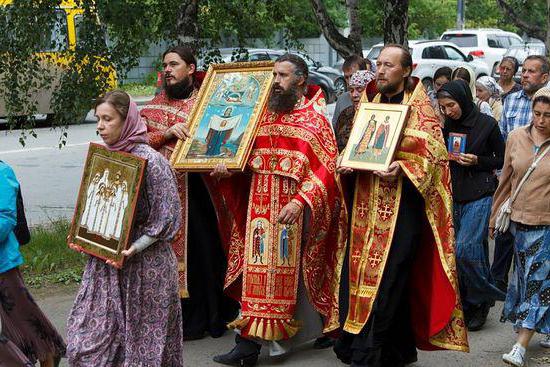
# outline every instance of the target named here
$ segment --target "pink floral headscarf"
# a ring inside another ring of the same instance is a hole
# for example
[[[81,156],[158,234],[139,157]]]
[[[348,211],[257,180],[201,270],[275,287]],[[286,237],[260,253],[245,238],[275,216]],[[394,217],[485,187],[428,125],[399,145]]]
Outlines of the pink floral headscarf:
[[[129,109],[119,140],[115,143],[111,145],[105,144],[107,148],[112,151],[118,151],[131,152],[135,145],[141,143],[148,143],[147,126],[141,117],[136,104],[133,100],[130,100]]]
[[[368,70],[361,70],[357,71],[350,77],[349,86],[360,87],[366,87],[370,81],[374,80],[375,76],[375,75],[372,71]]]

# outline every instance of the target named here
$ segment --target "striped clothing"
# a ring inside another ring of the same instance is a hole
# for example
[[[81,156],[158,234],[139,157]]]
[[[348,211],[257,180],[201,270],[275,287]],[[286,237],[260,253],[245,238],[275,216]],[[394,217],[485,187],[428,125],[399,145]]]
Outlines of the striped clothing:
[[[532,102],[530,97],[522,90],[509,95],[505,100],[501,117],[499,124],[503,138],[506,142],[509,133],[515,129],[529,124],[532,116]]]

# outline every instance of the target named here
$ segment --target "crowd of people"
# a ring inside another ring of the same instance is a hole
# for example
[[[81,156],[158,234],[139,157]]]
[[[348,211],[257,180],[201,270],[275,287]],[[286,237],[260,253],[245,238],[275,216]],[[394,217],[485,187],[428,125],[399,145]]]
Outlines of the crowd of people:
[[[333,347],[337,359],[352,366],[400,367],[417,361],[417,349],[469,351],[467,332],[481,330],[495,301],[504,301],[501,321],[510,321],[518,335],[510,352],[501,356],[505,362],[520,367],[526,365],[526,349],[534,333],[545,335],[540,344],[550,348],[550,134],[550,90],[547,86],[550,65],[544,56],[529,56],[523,64],[521,85],[512,80],[519,63],[509,56],[500,62],[500,79],[477,78],[469,67],[441,68],[433,75],[433,89],[429,90],[411,75],[414,68],[409,50],[399,45],[385,45],[375,64],[359,56],[348,57],[342,67],[349,90],[339,97],[331,123],[324,114],[325,103],[321,88],[307,84],[308,68],[303,58],[285,53],[274,63],[272,87],[244,173],[230,171],[222,164],[206,174],[173,170],[168,162],[178,140],[189,139],[188,116],[196,101],[203,76],[191,51],[181,45],[168,49],[162,57],[164,90],[140,111],[125,91],[110,91],[96,99],[97,130],[107,149],[134,154],[148,161],[129,246],[123,253],[127,258],[122,269],[90,256],[84,271],[82,283],[68,318],[67,345],[32,300],[17,268],[23,263],[17,238],[19,185],[11,168],[0,160],[0,366],[55,366],[65,356],[71,366],[184,366],[184,340],[223,336],[228,328],[235,330],[235,345],[229,352],[213,356],[214,361],[224,365],[254,366],[263,347],[273,357],[315,339],[314,348]],[[340,157],[348,141],[361,101],[408,105],[410,112],[393,162],[386,171],[360,171],[340,166]],[[456,135],[465,140],[457,153],[449,143]],[[489,238],[495,238],[494,262],[489,262]],[[514,274],[508,281],[512,261]]]

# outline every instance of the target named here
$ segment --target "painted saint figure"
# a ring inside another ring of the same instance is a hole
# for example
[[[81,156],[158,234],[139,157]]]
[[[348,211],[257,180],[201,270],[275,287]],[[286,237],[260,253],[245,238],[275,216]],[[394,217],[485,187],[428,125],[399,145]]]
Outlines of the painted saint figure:
[[[91,228],[93,223],[93,219],[95,215],[96,210],[95,209],[94,202],[96,198],[101,177],[99,172],[94,175],[94,177],[88,187],[86,197],[86,201],[85,208],[81,217],[80,223],[82,227]],[[92,216],[90,214],[93,212]]]
[[[219,156],[221,153],[221,149],[222,145],[226,144],[230,137],[233,131],[241,121],[242,115],[231,116],[234,107],[227,107],[224,111],[222,116],[215,115],[211,117],[208,127],[208,133],[206,139],[207,150],[205,154],[208,156]]]
[[[88,231],[92,233],[99,234],[101,231],[103,217],[107,208],[108,191],[109,179],[109,170],[105,169],[103,174],[98,184],[97,188],[97,192],[94,200],[91,221],[91,226],[88,226]]]
[[[289,229],[285,223],[282,228],[281,232],[280,243],[280,255],[281,265],[284,265],[286,260],[286,262],[289,266],[290,264],[289,248],[290,232],[290,227]]]
[[[373,135],[376,128],[377,122],[374,114],[373,114],[367,124],[363,132],[361,139],[357,145],[355,149],[355,154],[361,154],[365,153],[371,144],[370,143]]]
[[[387,141],[390,129],[389,116],[386,116],[384,121],[378,128],[374,139],[373,150],[375,155],[381,155],[382,151],[386,146]]]
[[[128,202],[127,182],[121,180],[121,172],[119,171],[115,176],[115,181],[109,185],[113,197],[110,205],[107,226],[105,232],[105,237],[119,239],[122,227],[122,222]]]
[[[253,232],[253,252],[252,256],[254,257],[254,263],[257,263],[259,258],[260,264],[263,264],[263,258],[262,258],[264,250],[265,230],[261,221],[258,221],[255,228]]]

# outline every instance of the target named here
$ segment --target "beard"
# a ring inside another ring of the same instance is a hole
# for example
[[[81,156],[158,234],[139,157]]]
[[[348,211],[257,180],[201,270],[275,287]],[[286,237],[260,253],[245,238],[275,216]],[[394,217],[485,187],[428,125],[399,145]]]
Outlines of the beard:
[[[383,94],[392,94],[396,93],[399,89],[401,84],[400,82],[392,84],[388,84],[382,85],[381,86],[379,82],[376,83],[378,91]]]
[[[292,111],[296,105],[300,97],[300,94],[297,85],[291,85],[287,90],[281,89],[278,85],[274,85],[271,90],[269,98],[268,107],[271,112],[280,113],[288,113]]]
[[[193,91],[194,87],[190,77],[186,77],[180,81],[170,85],[168,85],[165,81],[163,86],[166,93],[169,98],[178,100],[185,99],[189,98],[189,97]]]
[[[522,82],[522,86],[526,94],[530,95],[534,95],[538,90],[545,86],[544,84],[528,83],[523,84]]]

